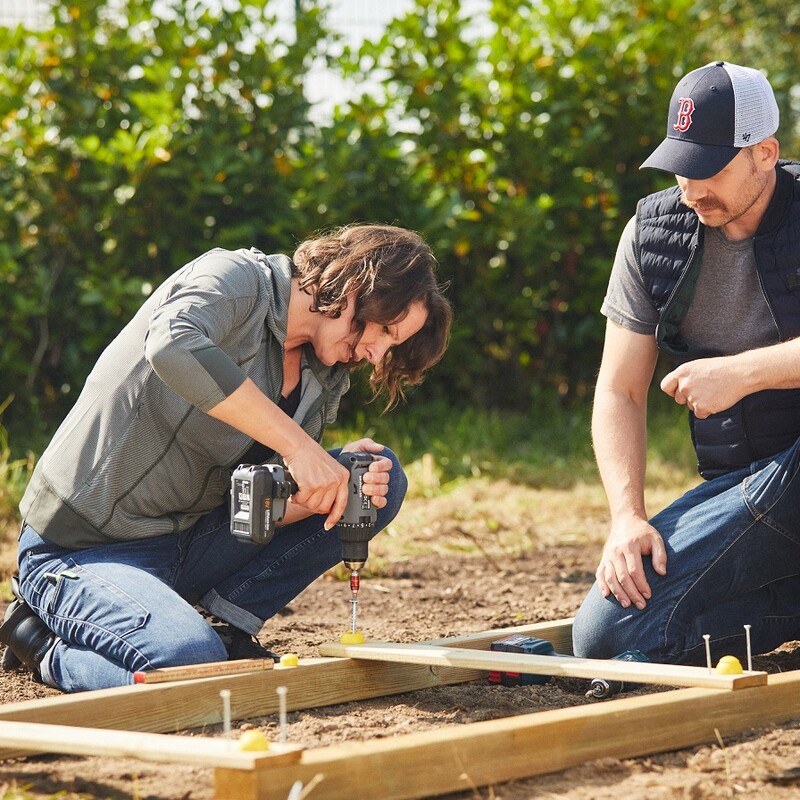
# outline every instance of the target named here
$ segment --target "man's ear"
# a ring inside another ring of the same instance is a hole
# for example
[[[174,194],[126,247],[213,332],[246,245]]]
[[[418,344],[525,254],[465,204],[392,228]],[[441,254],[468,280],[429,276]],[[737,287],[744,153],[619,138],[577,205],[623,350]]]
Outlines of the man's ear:
[[[753,146],[755,163],[761,171],[770,171],[774,169],[779,158],[780,150],[778,141],[775,137],[771,136],[765,139],[761,142]]]

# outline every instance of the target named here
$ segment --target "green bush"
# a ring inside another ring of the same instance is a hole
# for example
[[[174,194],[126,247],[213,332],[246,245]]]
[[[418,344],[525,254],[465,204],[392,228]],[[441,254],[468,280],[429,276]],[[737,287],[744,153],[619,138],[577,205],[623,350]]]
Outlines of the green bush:
[[[261,247],[269,251],[291,249],[304,224],[293,212],[295,149],[312,129],[303,92],[304,77],[322,34],[317,13],[308,13],[298,22],[296,42],[282,42],[273,18],[261,4],[245,4],[235,13],[206,10],[198,3],[164,2],[158,17],[147,0],[130,0],[120,3],[72,0],[52,4],[52,19],[42,32],[0,29],[4,58],[0,67],[0,286],[7,301],[0,305],[0,348],[0,372],[18,396],[8,415],[9,425],[30,439],[51,431],[77,396],[87,372],[101,351],[164,276],[210,247]]]
[[[18,506],[33,469],[33,456],[29,453],[25,458],[14,458],[11,453],[8,440],[8,433],[2,422],[3,413],[8,406],[11,398],[7,398],[0,406],[0,542],[4,541],[19,528],[19,515]]]
[[[289,252],[314,230],[355,221],[391,222],[421,231],[434,248],[457,312],[451,346],[444,360],[412,396],[414,404],[519,412],[561,404],[567,412],[590,401],[603,333],[600,305],[619,233],[641,194],[671,183],[669,176],[637,167],[663,134],[667,100],[678,74],[718,57],[767,68],[782,110],[784,153],[798,152],[797,102],[792,93],[800,47],[800,10],[785,0],[718,2],[692,0],[487,0],[485,17],[469,18],[458,0],[422,0],[379,39],[335,55],[322,3],[299,2],[295,36],[274,23],[274,3],[211,4],[166,0],[51,0],[51,18],[41,31],[0,28],[0,288],[0,392],[17,396],[4,416],[13,452],[38,451],[74,401],[97,355],[163,277],[211,246]],[[361,89],[325,123],[314,122],[303,90],[317,56]],[[354,420],[366,394],[361,380],[342,406],[344,423]]]

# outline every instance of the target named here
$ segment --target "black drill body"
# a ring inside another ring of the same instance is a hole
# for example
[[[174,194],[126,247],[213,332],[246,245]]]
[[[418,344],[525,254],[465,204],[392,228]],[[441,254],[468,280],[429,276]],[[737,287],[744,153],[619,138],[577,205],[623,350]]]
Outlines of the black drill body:
[[[376,510],[369,496],[363,493],[363,476],[368,470],[373,458],[370,454],[358,452],[344,452],[339,454],[338,461],[349,470],[348,489],[348,500],[342,516],[335,528],[342,544],[342,559],[346,567],[352,571],[362,569],[368,557],[368,545],[376,524]]]
[[[273,538],[277,524],[284,519],[288,497],[298,491],[298,485],[284,467],[272,464],[241,465],[234,470],[231,480],[231,533],[236,539],[256,544],[266,544]],[[363,568],[368,556],[368,544],[375,527],[376,511],[370,497],[363,492],[363,476],[374,459],[371,454],[359,452],[341,452],[337,459],[349,471],[347,504],[335,530],[342,544],[342,560],[349,569],[356,570]]]

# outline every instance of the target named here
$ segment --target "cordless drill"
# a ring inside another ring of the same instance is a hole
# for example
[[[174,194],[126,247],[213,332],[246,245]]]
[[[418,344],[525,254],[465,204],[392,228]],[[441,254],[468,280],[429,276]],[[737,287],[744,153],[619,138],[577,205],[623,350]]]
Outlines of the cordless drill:
[[[298,485],[283,466],[272,464],[246,464],[236,467],[231,478],[231,490],[230,529],[233,536],[239,540],[257,544],[266,544],[273,538],[276,525],[284,519],[288,497],[298,491]],[[376,521],[376,510],[369,496],[363,493],[363,477],[373,459],[372,454],[361,452],[341,452],[337,459],[349,471],[347,503],[342,516],[334,528],[342,544],[342,561],[351,572],[350,581],[352,612],[352,632],[356,631],[358,593],[360,586],[360,571],[364,566],[368,557],[368,546]]]
[[[350,570],[351,610],[351,634],[355,636],[357,632],[357,614],[358,594],[360,587],[360,571],[365,565],[368,555],[368,544],[376,522],[376,510],[369,496],[363,493],[363,477],[373,459],[369,453],[358,453],[342,452],[337,459],[349,470],[348,493],[348,500],[342,517],[335,527],[342,545],[342,559],[346,568]]]

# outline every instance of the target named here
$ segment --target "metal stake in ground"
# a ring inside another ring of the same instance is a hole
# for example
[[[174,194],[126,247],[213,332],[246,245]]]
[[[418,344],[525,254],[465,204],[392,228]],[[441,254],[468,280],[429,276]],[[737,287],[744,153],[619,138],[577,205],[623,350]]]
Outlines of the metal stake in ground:
[[[705,646],[707,666],[709,673],[713,672],[712,671],[712,663],[710,649],[710,634],[704,634],[703,638],[705,641]]]
[[[286,701],[287,689],[285,686],[279,686],[275,688],[279,698],[279,727],[280,725],[279,741],[284,744],[287,740],[287,705]]]
[[[751,625],[745,623],[744,627],[746,639],[746,645],[747,665],[748,671],[752,671],[752,655],[750,633]]]
[[[230,701],[231,693],[229,689],[224,689],[219,692],[223,705],[223,712],[222,716],[223,726],[223,730],[225,738],[231,739],[231,708]]]

